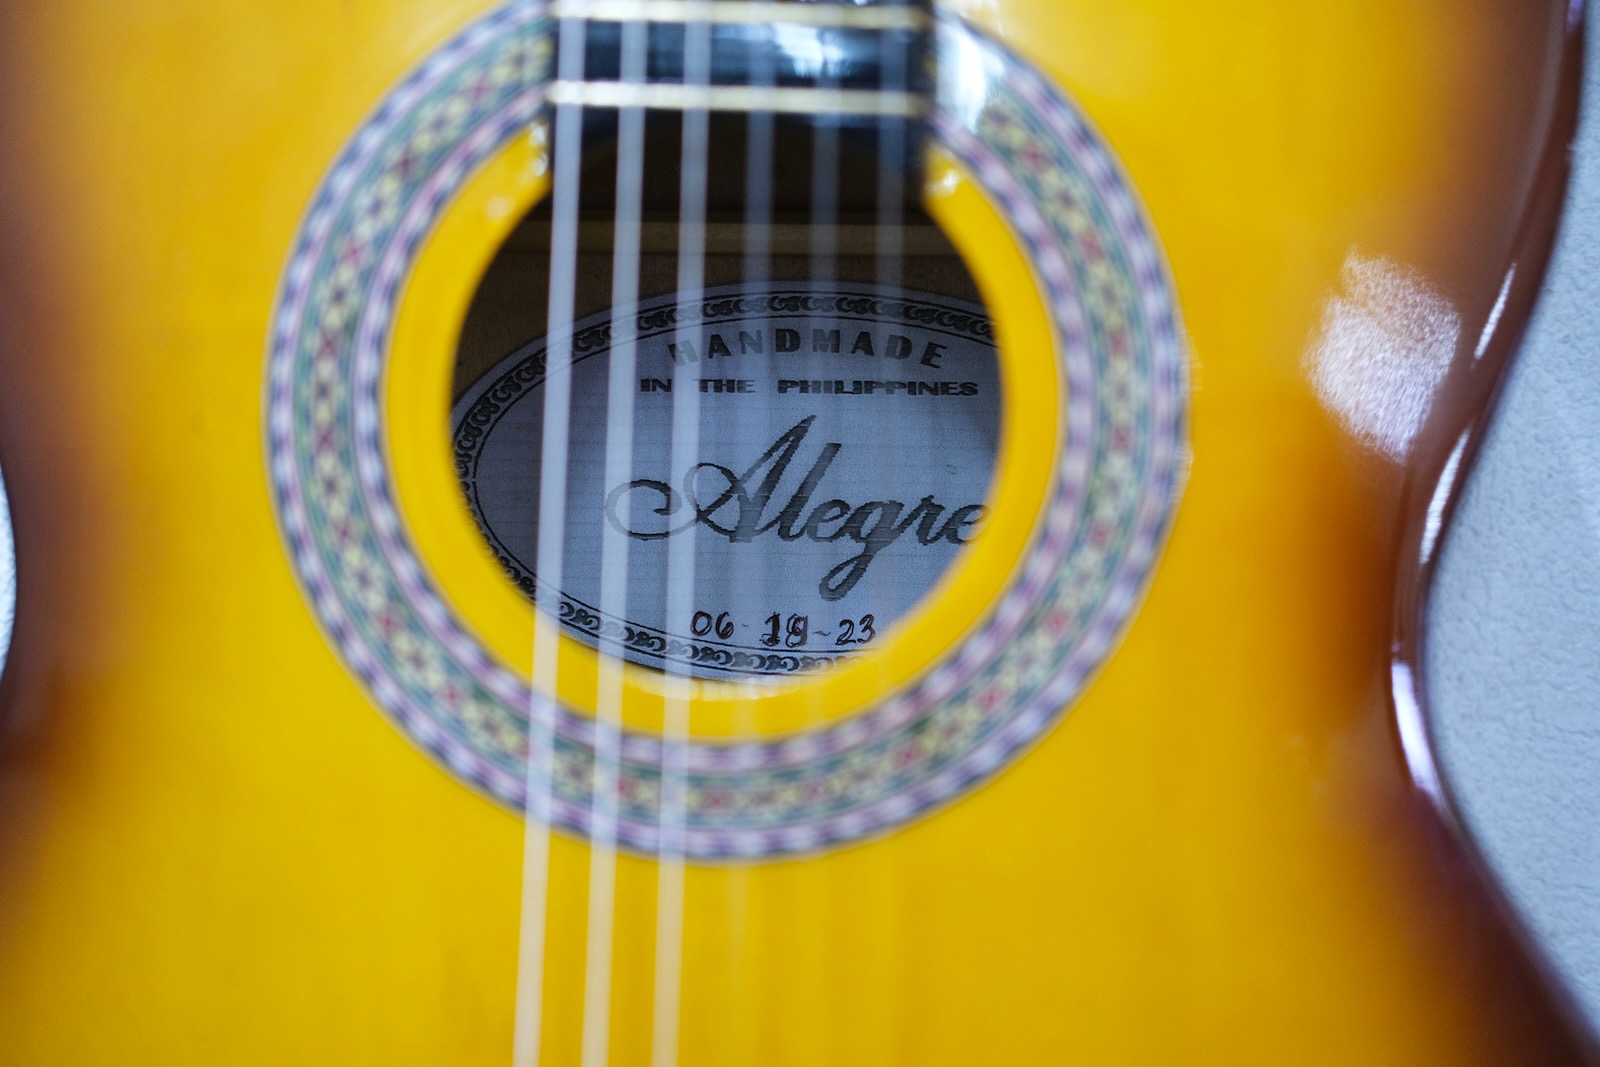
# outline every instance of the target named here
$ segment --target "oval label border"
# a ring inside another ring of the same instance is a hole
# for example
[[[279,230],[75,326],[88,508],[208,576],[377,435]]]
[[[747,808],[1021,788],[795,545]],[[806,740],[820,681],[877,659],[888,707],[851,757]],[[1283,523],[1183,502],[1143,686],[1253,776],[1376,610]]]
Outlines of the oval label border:
[[[992,480],[998,444],[1000,411],[998,369],[992,326],[982,308],[959,299],[905,289],[890,296],[877,285],[842,283],[822,288],[778,281],[757,290],[740,283],[710,288],[693,305],[683,306],[674,295],[646,299],[637,311],[634,336],[640,346],[638,375],[656,374],[646,369],[652,362],[663,365],[664,385],[696,379],[703,368],[724,368],[719,373],[738,374],[737,366],[749,366],[731,351],[712,361],[711,350],[690,359],[668,359],[664,350],[686,325],[700,336],[710,335],[720,340],[729,327],[755,323],[775,337],[758,340],[760,361],[749,372],[758,376],[742,382],[751,388],[750,400],[759,403],[765,389],[796,384],[779,380],[817,370],[815,363],[838,362],[837,352],[848,351],[850,330],[868,336],[867,355],[848,359],[846,371],[831,369],[826,372],[914,377],[919,384],[958,387],[947,390],[949,398],[931,401],[938,404],[964,403],[970,395],[985,410],[962,412],[988,434],[987,440],[973,440],[966,449],[982,468],[981,477],[965,477],[975,505],[959,509],[936,500],[919,511],[907,503],[924,488],[939,490],[932,482],[901,493],[908,501],[873,501],[861,506],[870,509],[881,503],[911,535],[907,542],[922,534],[910,528],[919,521],[939,535],[934,561],[896,574],[894,554],[881,562],[877,555],[894,544],[873,545],[869,556],[864,536],[857,536],[816,565],[823,571],[833,562],[836,570],[864,559],[859,573],[846,573],[845,580],[855,579],[847,592],[827,599],[845,605],[808,601],[805,591],[764,589],[765,598],[780,608],[772,613],[748,603],[754,598],[716,589],[696,590],[696,602],[704,601],[706,620],[722,619],[728,635],[721,637],[709,625],[704,633],[691,632],[692,623],[671,628],[657,621],[665,606],[648,602],[640,612],[658,618],[645,622],[637,615],[616,618],[601,609],[598,595],[581,596],[573,578],[577,554],[569,549],[562,592],[539,586],[533,569],[531,534],[521,530],[503,532],[494,522],[509,509],[503,501],[536,500],[537,485],[518,484],[515,490],[483,483],[495,473],[483,471],[479,465],[492,440],[504,432],[509,414],[545,385],[545,339],[530,341],[491,365],[459,398],[452,415],[455,466],[478,527],[510,579],[527,597],[542,597],[552,606],[566,633],[594,647],[603,643],[639,665],[665,669],[670,662],[699,677],[782,675],[822,668],[853,657],[869,639],[856,637],[857,626],[843,624],[864,618],[875,636],[909,613],[960,556],[961,534],[979,526]],[[938,408],[919,409],[930,402],[919,397],[907,417],[905,389],[889,396],[873,387],[907,383],[840,379],[837,384],[857,391],[837,404],[870,406],[838,409],[861,417],[899,411],[906,425],[897,428],[912,440],[899,448],[900,461],[893,465],[897,480],[920,459],[923,467],[932,463],[932,449],[918,449],[914,435],[936,421]],[[779,441],[793,436],[791,451],[800,457],[776,484],[782,490],[805,490],[802,510],[827,497],[829,487],[837,488],[848,462],[860,466],[859,454],[871,450],[872,442],[850,441],[847,437],[881,433],[883,424],[864,420],[867,429],[850,436],[840,432],[841,417],[835,423],[833,432],[845,440],[832,446],[826,469],[816,479],[802,479],[812,452],[799,455],[810,425],[792,427]],[[607,311],[584,318],[575,329],[572,346],[574,367],[609,354],[613,321]],[[871,339],[877,333],[878,348],[885,348],[886,331],[905,330],[904,342],[914,345],[936,335],[946,339],[935,358],[924,355],[926,367],[907,357],[905,364],[877,355]],[[806,347],[804,330],[791,329],[798,352],[780,357],[775,338],[778,322],[802,322],[811,330],[833,328],[832,339],[839,345],[818,359],[819,349]],[[791,399],[768,402],[765,432],[772,432],[772,407],[789,407],[778,424],[830,402],[809,399],[811,385],[836,384],[806,381]],[[701,515],[702,525],[717,523],[735,511],[745,520],[740,500],[750,497],[747,492],[723,498],[720,510]],[[798,642],[793,634],[767,633],[772,617],[787,619],[791,628],[799,618],[809,634]],[[604,422],[604,411],[586,413],[581,399],[574,401],[572,423],[575,427]],[[718,573],[737,567],[738,563],[726,549],[724,558],[710,561]],[[875,562],[880,564],[863,596],[850,597]],[[734,536],[721,527],[710,534],[699,533],[706,543],[719,547],[718,532],[731,543]],[[947,528],[959,518],[962,524],[953,536],[932,529],[942,519]],[[629,563],[634,570],[663,563],[634,548],[646,561]],[[764,436],[740,443],[757,455],[766,443]],[[648,463],[647,447],[635,445],[635,467]],[[795,540],[779,528],[774,535],[769,521],[760,529],[787,542]],[[687,502],[687,486],[673,487],[681,506]],[[952,463],[939,473],[941,480],[954,476],[959,469]],[[895,582],[891,600],[883,595],[886,582]],[[635,425],[640,426],[639,406],[646,402],[635,398]],[[751,402],[728,395],[721,400],[743,404]],[[503,476],[508,481],[522,472],[515,467]],[[755,522],[771,518],[764,505]],[[595,576],[586,574],[579,584],[589,586]],[[784,497],[780,491],[771,507],[779,508]],[[711,455],[698,457],[717,470]],[[523,435],[537,436],[537,431],[521,426]],[[836,623],[832,621],[841,611],[850,618]],[[702,409],[719,398],[698,401]],[[704,559],[694,573],[706,574]],[[605,373],[588,367],[588,377]],[[585,570],[594,570],[594,560],[586,560]],[[978,380],[939,380],[967,376]],[[531,440],[520,445],[532,453]],[[795,364],[778,369],[778,362]]]

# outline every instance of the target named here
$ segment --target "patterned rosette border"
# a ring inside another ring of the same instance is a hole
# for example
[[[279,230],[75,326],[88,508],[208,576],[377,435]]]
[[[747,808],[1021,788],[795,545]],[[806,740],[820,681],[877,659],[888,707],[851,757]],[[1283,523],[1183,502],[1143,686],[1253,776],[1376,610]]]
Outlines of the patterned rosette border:
[[[1025,247],[1053,316],[1066,412],[1048,500],[1026,553],[991,613],[930,672],[880,703],[836,725],[761,742],[668,744],[656,735],[628,730],[598,739],[595,721],[533,693],[524,675],[493,658],[446,601],[416,551],[397,506],[386,449],[382,385],[397,297],[422,243],[463,182],[539,116],[549,72],[551,26],[543,2],[516,2],[472,24],[394,89],[341,153],[304,220],[281,287],[270,343],[266,395],[268,464],[281,528],[300,581],[328,638],[371,696],[405,734],[462,778],[501,801],[581,837],[592,831],[597,749],[621,755],[600,784],[618,803],[604,814],[623,848],[707,860],[788,855],[879,834],[951,800],[1007,766],[1060,717],[1110,650],[1137,606],[1165,536],[1186,462],[1186,362],[1163,258],[1115,161],[1074,107],[1021,60],[951,17],[938,23],[941,89],[932,125],[936,137],[977,179]],[[663,824],[663,767],[687,777],[674,793],[670,825]]]

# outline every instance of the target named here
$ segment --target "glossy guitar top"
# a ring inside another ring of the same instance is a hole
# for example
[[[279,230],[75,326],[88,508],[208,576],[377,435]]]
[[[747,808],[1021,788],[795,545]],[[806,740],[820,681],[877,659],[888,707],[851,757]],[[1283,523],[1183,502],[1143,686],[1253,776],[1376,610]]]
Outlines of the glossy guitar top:
[[[875,813],[764,837],[707,814],[685,874],[676,1058],[683,1063],[1573,1063],[1588,1040],[1568,1021],[1450,825],[1410,669],[1430,558],[1448,507],[1439,473],[1460,468],[1536,291],[1574,108],[1575,29],[1568,6],[1528,1],[1249,3],[1224,13],[1167,0],[971,0],[943,5],[926,212],[961,253],[998,337],[1001,428],[985,531],[933,591],[870,655],[776,686],[705,683],[695,690],[691,730],[700,754],[732,740],[843,737],[892,694],[921,693],[991,631],[997,605],[1023,583],[1088,398],[1076,353],[1115,341],[1061,324],[1080,299],[1092,328],[1103,280],[1090,270],[1053,289],[1052,252],[1081,220],[1049,211],[1053,159],[1082,160],[1131,264],[1105,284],[1154,309],[1134,349],[1154,354],[1145,420],[1123,441],[1131,470],[1171,463],[1127,523],[1127,578],[1105,594],[1103,643],[1031,732],[925,803],[889,796]],[[505,719],[430,740],[437,710],[393,681],[426,676],[432,647],[353,611],[341,583],[373,560],[410,562],[484,672],[484,692],[525,691],[535,615],[484,547],[455,483],[450,378],[479,279],[522,216],[549,188],[550,158],[508,90],[498,141],[460,136],[460,156],[420,156],[372,258],[346,285],[324,210],[396,173],[367,167],[387,137],[431,135],[453,152],[451,112],[481,101],[430,93],[538,19],[537,6],[419,1],[41,5],[0,15],[0,450],[17,536],[19,606],[1,693],[0,1055],[7,1063],[505,1063],[513,1055],[527,876],[548,899],[537,969],[543,1063],[578,1062],[602,1030],[614,1062],[650,1061],[661,1032],[657,885],[651,840],[626,836],[617,858],[606,1006],[586,1033],[593,813],[553,811],[560,833],[528,832],[516,807],[521,780],[481,753],[527,743]],[[293,377],[316,314],[357,340],[328,397],[366,389],[375,430],[319,453],[317,381]],[[315,554],[338,530],[341,479],[382,483],[394,510],[348,557]],[[650,740],[666,727],[673,695],[642,667],[618,674],[628,738]],[[588,645],[560,650],[563,712],[586,722],[608,682],[607,664]],[[338,319],[345,290],[362,289],[361,325]],[[1079,130],[1082,142],[1038,140],[1037,129]]]

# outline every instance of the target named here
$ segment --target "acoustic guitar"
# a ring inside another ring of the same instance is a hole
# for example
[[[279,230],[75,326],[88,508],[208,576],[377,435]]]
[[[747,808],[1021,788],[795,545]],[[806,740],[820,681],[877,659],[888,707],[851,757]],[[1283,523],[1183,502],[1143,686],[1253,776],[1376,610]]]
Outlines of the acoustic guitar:
[[[8,5],[0,16],[0,452],[16,535],[16,622],[0,692],[0,1059],[13,1064],[1576,1063],[1595,1050],[1459,832],[1429,744],[1419,626],[1434,549],[1544,269],[1575,111],[1579,5],[1524,0],[1178,3],[1171,0],[953,0],[937,3],[716,0],[277,0],[273,1]]]

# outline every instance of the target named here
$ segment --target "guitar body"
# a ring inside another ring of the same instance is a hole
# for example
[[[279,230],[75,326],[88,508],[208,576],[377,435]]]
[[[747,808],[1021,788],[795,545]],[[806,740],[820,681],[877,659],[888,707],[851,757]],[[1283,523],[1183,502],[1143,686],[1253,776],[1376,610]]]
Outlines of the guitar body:
[[[944,6],[942,38],[1012,57],[1087,119],[1146,218],[1179,366],[1166,505],[1111,642],[1038,729],[962,787],[884,822],[739,854],[691,854],[684,877],[678,1057],[682,1063],[1231,1063],[1495,1064],[1575,1061],[1582,1048],[1449,818],[1448,788],[1430,776],[1414,661],[1422,586],[1449,493],[1538,284],[1575,69],[1567,5],[1513,0],[1207,5],[1151,0],[962,0]],[[494,9],[480,0],[14,5],[1,18],[0,454],[16,532],[19,586],[0,755],[0,1058],[7,1063],[504,1063],[512,1056],[530,846],[547,866],[538,1005],[543,1063],[580,1061],[594,864],[585,832],[528,830],[517,806],[429,745],[356,662],[307,575],[274,430],[278,346],[335,166],[405,81]],[[972,152],[933,138],[926,209],[960,252],[997,324],[1004,415],[987,532],[877,654],[847,668],[764,688],[697,690],[692,736],[706,746],[834,728],[929,675],[984,622],[1031,552],[1070,415],[1039,259]],[[378,391],[396,509],[416,557],[473,642],[526,679],[534,611],[500,575],[452,481],[449,374],[475,285],[518,217],[547,194],[541,146],[522,136],[475,161],[421,232],[396,288]],[[612,1062],[650,1060],[658,971],[658,861],[626,838],[617,857],[607,1035]],[[593,714],[597,656],[563,646],[562,707]],[[659,734],[665,698],[630,666],[626,729]]]

